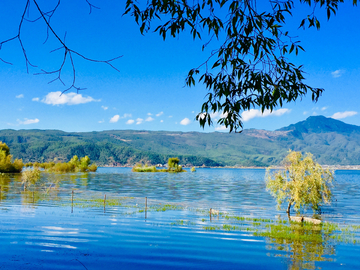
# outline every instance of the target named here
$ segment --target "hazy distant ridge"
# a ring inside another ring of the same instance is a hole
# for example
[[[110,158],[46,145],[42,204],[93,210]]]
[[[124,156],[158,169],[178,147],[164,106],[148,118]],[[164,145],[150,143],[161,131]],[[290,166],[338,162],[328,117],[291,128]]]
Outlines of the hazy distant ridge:
[[[322,116],[312,116],[305,120],[280,129],[275,131],[249,129],[240,134],[232,134],[216,132],[210,133],[188,132],[148,131],[120,130],[78,133],[53,130],[0,130],[0,141],[5,141],[11,148],[14,158],[21,158],[25,161],[51,161],[55,159],[67,160],[75,154],[79,156],[89,155],[91,159],[101,165],[131,165],[137,162],[146,162],[153,164],[166,163],[167,158],[173,156],[179,156],[182,164],[214,166],[226,165],[255,166],[266,166],[279,163],[289,149],[313,153],[319,163],[330,165],[360,165],[360,127],[344,123],[340,121]]]

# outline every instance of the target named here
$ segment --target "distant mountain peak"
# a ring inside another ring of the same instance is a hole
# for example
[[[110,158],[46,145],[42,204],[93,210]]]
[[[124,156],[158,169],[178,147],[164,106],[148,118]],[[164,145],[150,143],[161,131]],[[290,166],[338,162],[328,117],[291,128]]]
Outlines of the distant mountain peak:
[[[360,132],[360,127],[358,126],[347,124],[341,121],[331,118],[326,117],[321,115],[317,116],[310,116],[305,120],[288,126],[280,129],[277,131],[292,131],[297,134],[312,133],[321,133],[336,132],[342,134],[348,134],[354,132]]]

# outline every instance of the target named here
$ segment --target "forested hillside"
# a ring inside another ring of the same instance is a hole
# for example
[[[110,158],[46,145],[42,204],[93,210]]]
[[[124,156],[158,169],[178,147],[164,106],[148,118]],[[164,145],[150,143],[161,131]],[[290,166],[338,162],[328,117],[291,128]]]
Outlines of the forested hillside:
[[[67,161],[74,155],[83,156],[87,155],[99,165],[133,165],[138,162],[146,162],[150,164],[165,164],[169,157],[180,157],[180,164],[196,166],[221,166],[225,165],[236,166],[265,166],[277,164],[284,158],[289,149],[313,153],[318,162],[329,165],[360,165],[360,127],[346,124],[340,121],[320,116],[313,116],[306,120],[275,131],[270,131],[251,129],[245,130],[240,134],[233,134],[217,132],[209,133],[185,132],[149,131],[117,130],[96,132],[71,133],[55,130],[0,130],[0,140],[9,145],[14,158],[22,158],[24,162],[35,161]]]

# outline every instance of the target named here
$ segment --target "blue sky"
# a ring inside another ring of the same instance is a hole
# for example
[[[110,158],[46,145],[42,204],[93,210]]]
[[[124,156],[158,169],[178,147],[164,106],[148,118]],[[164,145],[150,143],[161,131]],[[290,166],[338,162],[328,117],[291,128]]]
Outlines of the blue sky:
[[[50,52],[60,46],[51,34],[48,43],[42,44],[46,37],[46,28],[41,20],[35,23],[23,23],[22,38],[30,61],[37,65],[37,69],[31,66],[28,74],[19,42],[15,40],[3,45],[0,51],[0,58],[13,64],[9,65],[0,61],[1,99],[0,129],[58,129],[66,131],[96,131],[116,129],[158,130],[181,131],[201,131],[210,132],[223,129],[216,125],[202,129],[194,118],[200,109],[207,91],[201,84],[191,88],[185,87],[185,78],[189,69],[196,67],[208,57],[209,51],[202,52],[201,47],[204,41],[193,41],[186,32],[175,38],[169,37],[165,42],[157,33],[149,33],[143,36],[139,32],[138,27],[131,16],[122,16],[125,1],[95,0],[89,1],[101,9],[93,9],[91,15],[86,1],[74,1],[64,0],[52,19],[52,25],[62,38],[66,34],[66,42],[68,46],[88,57],[96,59],[109,59],[121,55],[122,57],[112,62],[119,72],[104,64],[85,61],[75,55],[73,59],[76,69],[76,85],[88,88],[79,92],[72,90],[60,96],[61,91],[67,88],[58,81],[48,84],[57,76],[51,75],[32,75],[43,70],[55,70],[61,61],[61,51]],[[322,22],[320,31],[313,29],[297,30],[300,19],[306,12],[305,8],[294,9],[294,17],[289,20],[288,28],[299,37],[306,52],[290,59],[297,64],[303,64],[306,72],[306,82],[311,86],[324,88],[325,91],[318,103],[312,103],[310,95],[293,103],[285,104],[271,113],[267,112],[261,114],[256,108],[243,114],[244,127],[273,130],[301,121],[312,115],[322,115],[335,118],[350,124],[360,125],[359,105],[360,57],[359,43],[360,39],[360,22],[359,9],[349,3],[340,5],[337,15],[328,21],[324,15],[319,16]],[[24,8],[26,1],[17,1],[5,0],[0,3],[0,24],[9,26],[0,32],[0,40],[5,40],[16,35],[19,20]],[[71,67],[67,64],[62,75],[66,85],[71,84]],[[48,10],[56,1],[43,1],[37,2]],[[37,18],[33,4],[29,15],[31,19]]]

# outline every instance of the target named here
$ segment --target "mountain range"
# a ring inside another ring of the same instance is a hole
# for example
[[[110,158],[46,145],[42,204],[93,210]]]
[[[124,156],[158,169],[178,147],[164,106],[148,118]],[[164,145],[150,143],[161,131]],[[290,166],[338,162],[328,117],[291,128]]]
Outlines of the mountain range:
[[[210,133],[190,132],[148,131],[130,130],[115,130],[96,132],[67,132],[56,130],[0,130],[0,141],[7,143],[14,158],[22,158],[24,162],[67,161],[74,155],[83,156],[87,155],[99,165],[133,165],[139,162],[151,164],[164,164],[169,157],[179,157],[181,164],[195,166],[266,166],[279,164],[286,155],[289,149],[297,151],[310,152],[321,165],[360,165],[360,127],[322,116],[311,116],[304,121],[273,131],[253,129],[247,129],[240,133],[230,133],[214,132]]]

